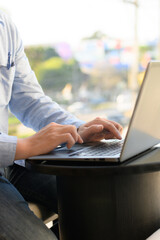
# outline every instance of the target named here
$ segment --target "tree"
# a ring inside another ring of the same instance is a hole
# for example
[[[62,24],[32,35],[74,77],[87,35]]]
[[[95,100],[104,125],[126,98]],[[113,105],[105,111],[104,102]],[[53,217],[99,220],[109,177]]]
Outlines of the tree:
[[[55,49],[51,47],[37,46],[34,46],[30,47],[26,47],[25,50],[27,56],[30,62],[30,64],[33,70],[35,70],[36,67],[42,62],[52,57],[57,57],[59,56]]]
[[[43,89],[47,90],[60,91],[64,88],[67,83],[71,84],[73,88],[73,92],[86,78],[86,74],[83,74],[80,69],[79,64],[73,59],[68,61],[64,61],[64,60],[58,57],[53,57],[39,64],[35,70],[35,72],[38,78]]]

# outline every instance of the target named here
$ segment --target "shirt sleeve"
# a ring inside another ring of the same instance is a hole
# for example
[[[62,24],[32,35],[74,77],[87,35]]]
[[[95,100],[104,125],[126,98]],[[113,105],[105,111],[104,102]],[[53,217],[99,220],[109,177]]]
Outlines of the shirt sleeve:
[[[74,125],[78,128],[84,122],[79,119],[75,116],[66,111],[59,106],[56,102],[52,101],[52,99],[45,95],[41,87],[38,82],[36,77],[34,73],[31,69],[29,62],[25,54],[22,42],[20,38],[17,30],[15,26],[13,26],[16,37],[13,38],[16,39],[15,69],[15,76],[12,91],[12,96],[9,105],[11,112],[22,122],[27,126],[32,128],[36,131],[40,130],[43,127],[51,122],[55,122],[61,124],[69,124]]]
[[[0,152],[1,150],[0,157],[0,168],[2,167],[6,167],[13,164],[15,156],[17,140],[17,137],[13,136],[8,136],[8,135],[4,133],[0,133]]]

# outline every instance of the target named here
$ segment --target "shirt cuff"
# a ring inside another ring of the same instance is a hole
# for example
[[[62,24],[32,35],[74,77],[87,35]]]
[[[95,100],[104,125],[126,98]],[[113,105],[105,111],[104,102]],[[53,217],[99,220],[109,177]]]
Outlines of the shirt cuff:
[[[14,162],[16,150],[17,141],[17,137],[15,136],[10,136],[4,133],[0,133],[0,167],[6,167],[13,164]]]

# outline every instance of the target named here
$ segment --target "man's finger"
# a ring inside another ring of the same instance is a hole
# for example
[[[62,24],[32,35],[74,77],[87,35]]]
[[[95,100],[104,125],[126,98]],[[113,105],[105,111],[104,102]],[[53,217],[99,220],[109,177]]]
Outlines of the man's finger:
[[[60,131],[62,134],[65,133],[70,133],[74,139],[76,143],[78,141],[78,137],[77,128],[73,125],[63,125],[65,126],[61,127]]]
[[[59,139],[60,143],[64,142],[66,143],[68,144],[66,144],[68,149],[70,149],[75,143],[76,142],[72,135],[69,133],[65,133],[61,135],[60,134]]]
[[[122,138],[120,132],[119,131],[112,122],[103,120],[101,118],[101,124],[103,124],[104,130],[111,132],[117,139],[121,139]]]
[[[86,135],[89,135],[102,132],[104,128],[104,126],[102,125],[92,125],[90,126],[85,128],[85,131]]]
[[[115,125],[114,126],[122,133],[123,129],[123,127],[118,123],[114,121],[110,120],[107,120],[111,123]]]

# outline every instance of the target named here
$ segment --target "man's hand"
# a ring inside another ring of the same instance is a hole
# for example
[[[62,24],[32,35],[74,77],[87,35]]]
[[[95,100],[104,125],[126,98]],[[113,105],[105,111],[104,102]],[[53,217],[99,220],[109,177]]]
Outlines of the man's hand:
[[[121,139],[122,137],[121,138],[122,129],[123,129],[121,125],[113,121],[108,120],[103,118],[98,117],[93,120],[80,126],[78,130],[78,134],[80,135],[84,142],[92,142],[99,141],[103,139],[110,139],[114,138]]]
[[[71,148],[76,142],[80,143],[84,142],[80,136],[77,132],[77,130],[75,126],[71,125],[62,125],[54,123],[50,123],[38,132],[32,136],[24,139],[18,139],[17,144],[15,159],[15,160],[28,158],[29,157],[42,154],[45,154],[49,152],[55,148],[59,145],[66,142],[67,148]]]

